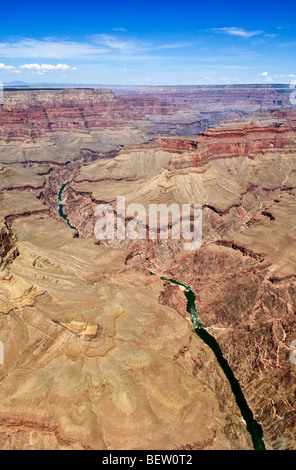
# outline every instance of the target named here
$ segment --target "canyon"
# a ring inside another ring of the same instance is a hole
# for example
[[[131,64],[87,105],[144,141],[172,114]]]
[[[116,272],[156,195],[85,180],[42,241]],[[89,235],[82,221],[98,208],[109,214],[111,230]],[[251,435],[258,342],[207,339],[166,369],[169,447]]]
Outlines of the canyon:
[[[5,90],[0,115],[0,338],[4,346],[6,360],[0,367],[0,449],[183,449],[248,450],[253,448],[252,441],[227,380],[213,353],[194,332],[182,289],[160,278],[167,277],[189,285],[195,293],[197,314],[205,329],[215,337],[237,380],[256,421],[262,426],[265,448],[277,450],[295,449],[295,414],[296,368],[289,360],[291,342],[295,340],[296,312],[295,203],[296,187],[296,112],[289,100],[289,86],[241,86],[221,87],[132,87],[128,89],[51,89]],[[126,240],[98,240],[94,237],[95,207],[103,202],[114,206],[118,195],[125,196],[127,204],[140,203],[147,209],[150,204],[201,204],[203,209],[203,238],[200,250],[183,251],[183,240]],[[58,213],[61,205],[66,221]]]

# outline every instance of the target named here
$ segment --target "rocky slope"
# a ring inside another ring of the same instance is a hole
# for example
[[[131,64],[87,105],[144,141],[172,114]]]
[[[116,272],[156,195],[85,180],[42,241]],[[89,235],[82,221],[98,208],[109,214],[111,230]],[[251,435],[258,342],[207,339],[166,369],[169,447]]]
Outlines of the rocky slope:
[[[265,443],[272,449],[295,448],[295,426],[293,408],[293,396],[295,392],[295,367],[290,362],[290,343],[294,340],[295,322],[296,261],[293,250],[296,235],[294,227],[295,191],[296,114],[289,110],[289,120],[264,127],[255,122],[242,126],[207,131],[195,139],[160,138],[152,145],[125,147],[112,162],[95,162],[82,168],[79,175],[66,191],[66,209],[72,223],[80,228],[81,236],[92,236],[95,220],[91,224],[89,215],[97,203],[103,200],[116,206],[116,195],[125,195],[127,204],[135,202],[144,204],[147,209],[149,203],[199,203],[203,205],[203,244],[200,250],[187,254],[183,249],[181,242],[129,242],[130,252],[127,264],[180,280],[190,285],[197,294],[199,315],[205,326],[217,337],[241,384],[252,409],[264,428]],[[160,300],[185,315],[186,307],[181,293],[174,287],[168,285]],[[81,212],[75,208],[89,207],[87,218],[81,220]],[[277,114],[277,120],[288,113],[284,111],[283,115]],[[79,194],[83,201],[79,206]],[[120,246],[124,242],[115,242]]]
[[[16,244],[16,240],[10,227],[2,220],[0,223],[0,270],[2,270],[7,264],[11,262],[17,257],[19,253]]]

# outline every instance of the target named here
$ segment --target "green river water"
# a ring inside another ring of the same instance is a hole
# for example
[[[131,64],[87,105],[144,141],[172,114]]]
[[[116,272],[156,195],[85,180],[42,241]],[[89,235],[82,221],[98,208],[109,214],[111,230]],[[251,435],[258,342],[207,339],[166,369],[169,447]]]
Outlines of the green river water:
[[[58,201],[59,207],[58,211],[60,216],[65,220],[70,228],[74,230],[77,230],[77,228],[73,227],[68,219],[68,217],[64,214],[63,209],[63,205],[61,201],[63,191],[70,181],[68,181],[61,186],[58,196]]]
[[[187,311],[190,313],[195,332],[207,346],[209,346],[214,353],[218,362],[230,384],[233,393],[237,404],[246,423],[246,427],[252,438],[253,446],[255,450],[265,450],[265,445],[263,439],[263,431],[261,426],[255,419],[251,410],[248,405],[240,386],[239,383],[234,374],[226,359],[224,358],[223,353],[216,339],[203,327],[201,322],[198,317],[195,305],[195,294],[187,284],[171,279],[162,276],[161,279],[184,287],[186,289],[184,293],[187,300]]]

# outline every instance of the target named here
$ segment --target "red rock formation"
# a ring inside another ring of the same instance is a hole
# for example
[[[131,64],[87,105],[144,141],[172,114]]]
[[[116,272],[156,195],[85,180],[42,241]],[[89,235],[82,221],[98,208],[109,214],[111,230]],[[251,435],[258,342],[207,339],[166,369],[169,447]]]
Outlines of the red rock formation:
[[[159,138],[157,141],[157,146],[162,149],[167,150],[183,150],[181,151],[188,150],[196,150],[198,147],[198,141],[192,140],[193,139],[177,138]]]
[[[52,90],[40,89],[5,91],[4,107],[0,107],[0,135],[9,141],[13,140],[32,139],[40,138],[51,131],[75,129],[82,130],[101,128],[118,128],[136,126],[142,121],[141,128],[147,128],[148,134],[167,135],[171,134],[184,135],[196,134],[220,121],[239,116],[246,111],[254,110],[260,107],[279,108],[283,106],[290,106],[288,88],[275,86],[255,87],[237,87],[157,87],[141,89],[135,89],[133,94],[115,96],[111,90],[83,89]],[[154,119],[161,116],[166,118],[154,122]],[[225,131],[229,137],[231,131]]]
[[[216,86],[197,86],[147,87],[139,89],[140,93],[146,96],[153,95],[180,104],[189,103],[193,106],[197,106],[200,111],[207,111],[218,110],[222,107],[235,109],[237,107],[249,109],[251,108],[256,109],[260,107],[267,108],[274,108],[287,106],[291,106],[290,99],[291,90],[289,85],[239,85],[235,86],[231,85],[218,85]]]
[[[285,152],[294,151],[294,143],[296,135],[296,119],[292,119],[284,125],[280,127],[265,127],[252,123],[243,127],[210,129],[204,132],[198,137],[194,139],[169,137],[167,138],[159,138],[156,143],[156,147],[167,151],[180,152],[187,150],[195,152],[192,156],[198,167],[206,162],[214,159],[244,156],[251,158],[253,154],[272,150],[285,149]]]
[[[148,116],[168,115],[185,107],[182,105],[170,104],[157,98],[133,97],[125,99],[116,99],[111,90],[73,90],[54,90],[6,91],[4,105],[0,111],[0,136],[10,139],[42,137],[46,132],[57,130],[101,128],[115,127],[130,127],[130,120],[140,120]]]

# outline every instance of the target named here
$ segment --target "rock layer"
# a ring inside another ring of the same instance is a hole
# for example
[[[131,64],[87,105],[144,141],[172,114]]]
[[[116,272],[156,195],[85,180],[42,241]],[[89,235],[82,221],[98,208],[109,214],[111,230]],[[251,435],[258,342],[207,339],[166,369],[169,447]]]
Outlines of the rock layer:
[[[228,108],[233,109],[244,109],[249,111],[253,111],[259,107],[266,108],[279,108],[291,105],[290,101],[291,89],[289,85],[221,85],[216,86],[180,86],[176,87],[172,86],[168,87],[147,87],[140,89],[140,93],[144,95],[152,95],[171,100],[177,103],[185,103],[189,102],[192,106],[196,106],[200,111],[219,110]]]

